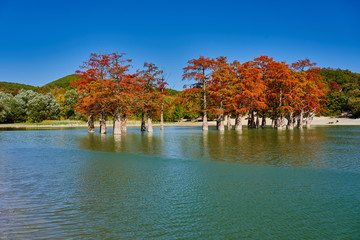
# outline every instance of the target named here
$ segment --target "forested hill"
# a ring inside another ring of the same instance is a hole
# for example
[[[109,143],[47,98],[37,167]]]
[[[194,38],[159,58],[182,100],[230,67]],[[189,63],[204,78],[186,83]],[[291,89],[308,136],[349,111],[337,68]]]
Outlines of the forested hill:
[[[320,74],[322,75],[323,79],[327,81],[327,83],[331,84],[331,82],[335,81],[340,87],[341,85],[342,90],[347,92],[357,88],[358,90],[360,87],[360,73],[355,73],[348,70],[335,69],[329,68],[325,68],[321,69]]]
[[[51,82],[45,85],[40,87],[23,84],[8,82],[0,82],[0,91],[2,92],[11,93],[15,95],[20,89],[28,90],[32,90],[37,92],[41,92],[45,93],[51,91],[49,90],[56,88],[69,90],[67,89],[72,89],[75,87],[71,86],[70,82],[78,79],[78,76],[75,74],[71,74],[54,81]]]
[[[75,74],[71,74],[46,84],[45,85],[40,87],[23,84],[8,82],[0,82],[0,92],[10,93],[14,95],[21,89],[28,90],[32,90],[38,92],[46,93],[51,91],[51,90],[56,88],[61,89],[69,90],[70,89],[74,89],[75,87],[71,85],[71,82],[77,80],[79,77]],[[172,89],[167,89],[167,91],[170,96],[174,96],[178,94],[179,91]]]
[[[19,90],[21,89],[28,90],[35,90],[38,88],[30,85],[16,83],[8,82],[0,82],[0,91],[4,92],[15,93]]]
[[[48,91],[51,89],[58,88],[67,89],[71,89],[76,88],[70,84],[72,83],[71,82],[76,80],[80,78],[75,74],[71,74],[59,79],[49,83],[41,87],[41,91],[47,92]]]

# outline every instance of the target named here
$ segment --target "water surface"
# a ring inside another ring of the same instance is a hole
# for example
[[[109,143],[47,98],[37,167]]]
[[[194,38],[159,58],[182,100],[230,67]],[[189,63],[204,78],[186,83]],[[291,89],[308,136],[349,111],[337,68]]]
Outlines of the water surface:
[[[137,128],[130,128],[126,135],[117,136],[111,135],[89,134],[83,129],[12,131],[0,131],[0,238],[46,239],[69,238],[174,239],[237,239],[241,238],[270,239],[306,238],[313,239],[360,239],[360,127],[348,127],[332,126],[290,131],[278,131],[271,129],[244,129],[241,135],[229,130],[221,134],[214,129],[205,134],[198,127],[167,127],[163,133],[156,128],[153,134],[141,134]]]

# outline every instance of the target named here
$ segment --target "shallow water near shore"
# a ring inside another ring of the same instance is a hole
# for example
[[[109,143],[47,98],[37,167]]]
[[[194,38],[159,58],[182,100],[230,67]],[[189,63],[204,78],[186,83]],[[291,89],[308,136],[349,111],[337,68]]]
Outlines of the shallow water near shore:
[[[154,134],[140,133],[139,128],[129,128],[127,135],[99,134],[89,134],[83,129],[0,131],[0,238],[46,239],[61,238],[104,238],[135,239],[139,238],[164,239],[237,239],[241,238],[278,239],[308,238],[313,239],[360,239],[360,126],[331,126],[299,130],[245,129],[239,134],[232,131],[220,133],[213,128],[207,133],[203,133],[200,127],[168,127],[162,132],[156,127]]]

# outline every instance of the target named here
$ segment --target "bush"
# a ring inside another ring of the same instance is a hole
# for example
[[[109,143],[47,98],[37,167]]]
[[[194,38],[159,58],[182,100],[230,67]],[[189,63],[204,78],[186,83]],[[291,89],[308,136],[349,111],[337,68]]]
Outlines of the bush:
[[[38,94],[28,102],[27,106],[27,110],[28,120],[32,122],[40,122],[44,120],[55,120],[59,118],[60,114],[60,107],[56,102],[55,98],[54,97],[51,93],[47,93],[49,94],[45,95]]]

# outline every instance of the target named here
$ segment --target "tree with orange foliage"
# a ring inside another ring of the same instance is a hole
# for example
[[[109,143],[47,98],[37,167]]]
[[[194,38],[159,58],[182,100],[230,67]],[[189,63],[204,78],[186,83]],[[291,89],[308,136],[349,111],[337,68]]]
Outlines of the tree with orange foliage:
[[[255,59],[258,63],[260,67],[263,71],[263,78],[265,82],[266,86],[266,101],[268,113],[270,114],[272,121],[272,127],[278,128],[282,128],[286,126],[286,119],[289,114],[290,121],[289,126],[292,126],[293,115],[294,111],[298,83],[297,82],[298,79],[294,76],[290,70],[288,65],[284,62],[277,62],[270,58],[266,56],[262,56]]]
[[[152,121],[154,114],[159,110],[159,106],[161,106],[164,101],[164,95],[166,92],[164,91],[166,83],[165,79],[162,77],[163,71],[158,69],[158,67],[154,64],[144,62],[144,69],[138,72],[139,77],[141,80],[140,86],[141,84],[142,93],[138,97],[139,100],[137,106],[140,111],[141,111],[142,115],[142,121],[141,130],[145,131],[144,116],[145,112],[147,116],[148,132],[153,132]]]
[[[76,72],[80,78],[72,84],[77,85],[77,91],[80,97],[77,109],[79,111],[89,115],[88,124],[89,132],[94,132],[94,125],[93,120],[94,116],[100,114],[100,133],[106,133],[106,116],[109,114],[113,114],[113,121],[114,135],[126,130],[126,116],[132,109],[134,98],[139,90],[136,84],[136,80],[135,76],[128,73],[131,60],[129,59],[123,59],[124,54],[110,53],[112,54],[91,54],[89,60],[80,68],[84,69]],[[122,113],[122,120],[120,124],[120,113]]]
[[[315,67],[317,63],[311,63],[309,59],[299,60],[291,65],[291,68],[298,72],[296,73],[301,76],[300,81],[301,92],[300,90],[298,95],[299,99],[298,116],[298,122],[297,124],[298,128],[302,128],[305,122],[307,127],[309,127],[314,116],[318,113],[322,111],[321,102],[324,101],[325,96],[324,90],[325,84],[322,83],[322,79],[319,73],[320,69]]]
[[[203,113],[203,130],[206,131],[208,130],[207,113],[207,92],[211,77],[212,71],[214,67],[215,60],[201,56],[197,59],[193,59],[188,61],[188,66],[183,69],[183,80],[187,79],[188,80],[195,80],[195,83],[190,86],[199,90],[202,94],[202,98],[203,106],[202,105]]]
[[[100,133],[106,133],[106,116],[108,112],[108,100],[109,94],[105,91],[111,90],[110,83],[106,80],[109,75],[108,69],[110,65],[111,60],[109,55],[102,55],[94,53],[90,55],[90,59],[81,66],[81,70],[76,71],[79,77],[79,80],[73,82],[72,84],[77,86],[77,91],[79,95],[77,110],[78,111],[85,114],[88,114],[88,132],[94,132],[94,116],[100,114]]]
[[[239,61],[235,61],[230,64],[230,68],[228,82],[225,89],[226,92],[224,102],[225,108],[227,112],[235,114],[235,130],[242,130],[242,117],[246,114],[247,110],[242,106],[244,106],[242,96],[243,91],[244,87],[242,85],[243,78],[240,74],[242,66]],[[229,122],[229,116],[228,119]]]
[[[264,94],[266,87],[267,87],[263,77],[264,75],[264,69],[260,68],[259,67],[257,62],[249,61],[242,64],[242,67],[238,69],[239,73],[242,78],[241,85],[243,90],[241,96],[244,103],[243,108],[244,106],[249,114],[248,121],[248,127],[253,128],[259,128],[260,124],[259,118],[261,115],[264,119],[264,114],[266,107],[266,99]],[[256,114],[256,119],[254,118]]]
[[[113,53],[110,56],[110,65],[108,69],[110,79],[113,83],[113,89],[111,103],[112,103],[113,121],[113,126],[114,134],[118,134],[122,132],[126,132],[127,128],[126,124],[127,120],[127,115],[131,113],[133,110],[132,106],[134,105],[133,101],[139,90],[138,84],[136,84],[136,76],[128,73],[130,66],[131,59],[124,59],[124,53],[121,54]]]
[[[228,87],[227,87],[231,80],[233,76],[233,68],[227,61],[226,57],[221,56],[216,59],[214,63],[214,70],[211,76],[209,87],[209,95],[214,105],[209,108],[210,112],[217,116],[217,129],[221,131],[225,130],[224,125],[224,114],[227,114],[228,126],[229,130],[231,128],[230,119],[231,112],[227,110],[226,106],[226,96],[229,94]]]

